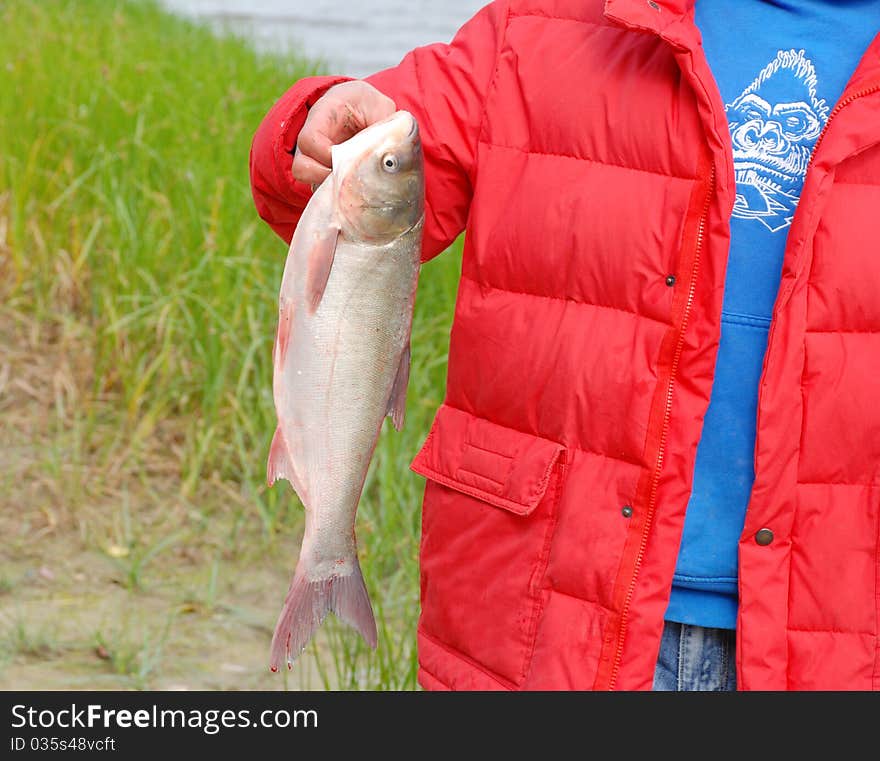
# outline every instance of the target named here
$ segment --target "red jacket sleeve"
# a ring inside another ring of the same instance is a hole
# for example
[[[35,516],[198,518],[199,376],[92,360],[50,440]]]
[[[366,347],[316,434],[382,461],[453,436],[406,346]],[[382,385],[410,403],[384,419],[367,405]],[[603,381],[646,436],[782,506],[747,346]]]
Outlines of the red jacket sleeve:
[[[472,193],[478,139],[488,90],[496,65],[506,23],[507,0],[498,0],[484,8],[462,27],[450,44],[437,44],[415,49],[406,55],[399,65],[368,77],[367,81],[395,101],[397,108],[410,111],[419,123],[425,160],[426,212],[422,258],[427,260],[444,250],[465,227]],[[288,242],[310,194],[311,189],[293,180],[291,173],[292,151],[309,107],[332,85],[346,80],[340,77],[313,77],[299,81],[275,104],[258,129],[252,146],[250,163],[252,191],[259,214],[283,238]]]
[[[289,244],[297,223],[311,194],[311,188],[295,180],[291,172],[293,156],[298,135],[304,123],[309,107],[333,85],[350,79],[343,77],[311,77],[300,80],[279,99],[264,118],[255,134],[250,151],[250,175],[252,192],[258,214]]]

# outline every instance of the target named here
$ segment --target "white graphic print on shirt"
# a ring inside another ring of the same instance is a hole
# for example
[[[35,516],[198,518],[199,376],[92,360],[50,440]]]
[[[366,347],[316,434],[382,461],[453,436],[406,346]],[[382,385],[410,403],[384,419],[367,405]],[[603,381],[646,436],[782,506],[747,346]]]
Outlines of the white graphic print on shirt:
[[[827,120],[829,108],[816,94],[817,76],[813,65],[802,50],[778,51],[776,58],[764,67],[752,83],[731,103],[725,106],[733,143],[733,156],[737,189],[733,217],[757,220],[774,233],[790,225],[814,144]]]

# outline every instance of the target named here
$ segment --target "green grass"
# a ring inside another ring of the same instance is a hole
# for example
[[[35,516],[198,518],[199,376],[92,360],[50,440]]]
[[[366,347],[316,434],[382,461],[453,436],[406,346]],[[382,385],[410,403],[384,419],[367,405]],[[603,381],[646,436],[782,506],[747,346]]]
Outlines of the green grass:
[[[270,105],[294,81],[315,71],[307,61],[255,54],[246,43],[163,13],[154,2],[95,0],[0,1],[0,70],[4,81],[0,109],[0,268],[5,308],[34,320],[41,341],[72,335],[84,358],[87,393],[78,396],[60,387],[52,402],[60,424],[45,448],[45,473],[63,490],[62,501],[81,537],[115,535],[132,553],[122,562],[126,586],[138,590],[146,564],[169,562],[166,550],[178,541],[173,527],[163,536],[160,516],[136,514],[96,515],[88,509],[99,479],[125,493],[125,479],[149,491],[151,470],[171,459],[182,501],[192,500],[193,523],[213,520],[211,510],[234,511],[233,523],[258,522],[266,547],[302,529],[302,511],[287,485],[264,488],[265,460],[275,423],[271,392],[271,348],[285,247],[257,217],[248,188],[247,163],[251,136]],[[372,654],[354,634],[331,621],[313,649],[327,684],[363,689],[415,687],[415,626],[418,610],[417,554],[422,481],[407,470],[442,398],[449,327],[461,258],[457,248],[423,269],[418,297],[405,431],[383,430],[361,504],[358,526],[362,563],[380,628],[380,648]],[[226,505],[204,509],[195,498],[204,480],[220,483],[231,497]],[[149,670],[162,668],[172,655],[149,660]]]
[[[105,663],[109,672],[124,678],[126,684],[135,689],[148,689],[150,675],[161,668],[164,655],[164,649],[173,620],[170,616],[166,621],[152,624],[140,628],[136,635],[131,634],[128,621],[123,621],[117,628],[107,631],[96,631],[94,635],[94,647],[97,657]]]

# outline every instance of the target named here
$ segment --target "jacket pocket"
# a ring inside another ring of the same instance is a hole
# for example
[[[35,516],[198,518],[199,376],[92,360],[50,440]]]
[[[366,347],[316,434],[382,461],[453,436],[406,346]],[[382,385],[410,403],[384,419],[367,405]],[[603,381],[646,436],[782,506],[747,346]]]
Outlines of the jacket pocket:
[[[420,629],[426,636],[462,654],[466,659],[518,686],[526,677],[544,597],[539,586],[547,564],[565,461],[565,448],[558,443],[495,424],[445,404],[439,410],[423,448],[412,463],[412,469],[427,478],[422,520]]]

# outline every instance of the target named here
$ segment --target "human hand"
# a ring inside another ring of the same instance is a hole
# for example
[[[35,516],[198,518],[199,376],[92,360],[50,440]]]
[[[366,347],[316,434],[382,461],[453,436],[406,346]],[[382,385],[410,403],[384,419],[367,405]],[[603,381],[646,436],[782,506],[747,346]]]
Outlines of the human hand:
[[[391,115],[397,110],[394,101],[365,81],[354,80],[334,85],[310,108],[305,122],[298,136],[292,167],[293,178],[316,187],[331,173],[331,146],[343,142],[368,126]]]

